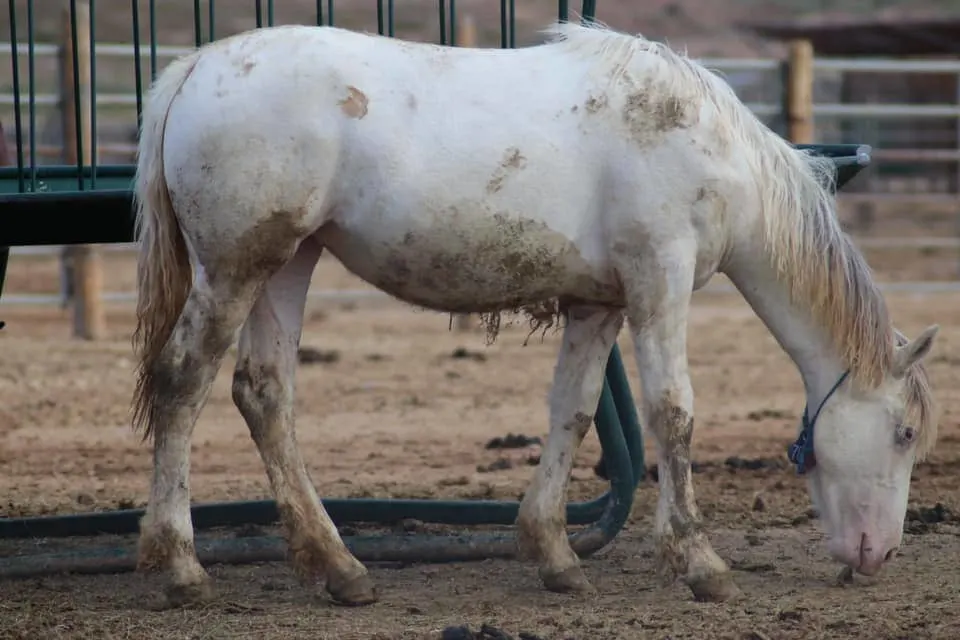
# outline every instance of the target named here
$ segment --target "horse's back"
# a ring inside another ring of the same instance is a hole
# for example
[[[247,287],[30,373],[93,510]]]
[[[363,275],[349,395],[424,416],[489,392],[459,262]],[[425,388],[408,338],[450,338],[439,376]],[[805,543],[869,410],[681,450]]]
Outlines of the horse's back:
[[[690,149],[690,144],[666,144],[621,115],[629,100],[607,75],[594,73],[597,61],[589,55],[549,46],[510,51],[465,49],[410,43],[331,28],[283,27],[245,34],[208,46],[171,109],[165,145],[165,167],[176,167],[170,193],[201,216],[224,202],[234,203],[237,211],[200,223],[200,236],[217,237],[213,225],[228,223],[231,230],[250,228],[276,212],[293,213],[303,235],[315,234],[354,273],[394,295],[426,306],[454,311],[482,311],[562,296],[605,304],[622,304],[622,291],[609,259],[611,238],[659,210],[680,171],[669,171],[671,147]],[[669,176],[666,185],[641,184],[643,174]],[[604,216],[612,206],[631,208],[628,218]]]

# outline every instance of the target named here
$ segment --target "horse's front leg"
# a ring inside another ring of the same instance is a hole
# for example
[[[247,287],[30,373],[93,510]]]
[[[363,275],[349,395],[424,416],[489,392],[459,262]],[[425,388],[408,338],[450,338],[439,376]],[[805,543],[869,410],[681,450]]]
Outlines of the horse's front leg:
[[[623,322],[622,312],[601,308],[576,307],[569,310],[550,397],[550,431],[533,479],[523,498],[518,517],[520,555],[538,561],[540,576],[546,588],[553,591],[589,591],[593,588],[582,572],[578,558],[570,546],[566,532],[566,488],[576,452],[592,422],[602,388],[606,362]]]
[[[660,248],[658,254],[643,262],[643,272],[624,276],[624,283],[637,283],[628,286],[628,320],[633,333],[638,369],[641,375],[644,417],[655,439],[658,451],[659,498],[656,516],[656,535],[659,557],[663,567],[671,576],[681,575],[697,601],[721,601],[729,599],[740,593],[726,564],[715,552],[702,528],[702,518],[695,500],[690,461],[690,447],[694,424],[693,395],[686,350],[686,335],[695,258],[688,248],[678,243],[674,248]],[[646,285],[655,284],[652,290]]]

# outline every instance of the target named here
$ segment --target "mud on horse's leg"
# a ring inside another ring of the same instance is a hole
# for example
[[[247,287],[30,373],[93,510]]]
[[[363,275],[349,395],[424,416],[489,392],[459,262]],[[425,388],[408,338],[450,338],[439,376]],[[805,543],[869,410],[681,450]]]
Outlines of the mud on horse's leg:
[[[538,561],[540,576],[546,588],[553,591],[592,591],[593,587],[582,573],[579,559],[570,546],[566,531],[566,488],[576,452],[591,425],[602,388],[606,363],[623,321],[622,312],[599,308],[576,307],[569,310],[550,397],[550,431],[533,479],[522,501],[517,519],[520,556]]]
[[[248,313],[253,297],[253,287],[234,287],[227,283],[197,281],[189,295],[170,336],[157,355],[149,359],[140,378],[149,404],[147,433],[153,437],[154,470],[149,503],[141,521],[138,551],[138,569],[168,571],[171,582],[166,589],[168,605],[178,606],[209,599],[213,594],[209,576],[199,563],[195,551],[190,505],[189,477],[191,436],[200,411],[208,396],[224,355],[233,340],[235,332]]]
[[[263,461],[288,538],[294,568],[303,583],[326,580],[326,588],[336,603],[351,605],[368,604],[377,601],[377,594],[365,568],[349,551],[322,505],[309,478],[295,440],[294,425],[295,375],[305,302],[312,272],[322,249],[311,239],[307,239],[291,261],[270,279],[256,303],[241,333],[237,365],[233,381],[233,398],[244,418]]]
[[[653,278],[665,284],[660,296],[651,295],[649,291],[638,290],[628,293],[628,317],[633,334],[638,368],[641,373],[644,417],[655,439],[658,451],[659,495],[656,517],[656,536],[661,569],[671,576],[681,576],[698,601],[725,601],[740,594],[725,562],[716,554],[702,528],[702,517],[696,504],[690,465],[690,447],[694,424],[693,393],[688,371],[686,336],[694,259],[677,248],[677,255],[669,255],[670,248],[661,248],[662,253],[645,263],[645,269],[659,271]]]

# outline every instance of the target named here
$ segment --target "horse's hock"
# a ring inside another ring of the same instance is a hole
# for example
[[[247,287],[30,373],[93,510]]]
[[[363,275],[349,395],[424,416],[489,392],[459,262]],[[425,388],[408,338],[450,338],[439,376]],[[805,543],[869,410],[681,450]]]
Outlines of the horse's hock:
[[[66,3],[64,13],[41,13],[38,1],[27,0],[25,15],[22,1],[8,0],[16,149],[9,160],[13,166],[0,169],[0,198],[7,223],[0,233],[0,293],[10,246],[63,245],[70,247],[134,241],[131,185],[134,165],[99,163],[98,132],[118,125],[117,116],[90,106],[98,100],[97,80],[125,64],[132,67],[133,99],[128,104],[130,124],[139,121],[145,87],[177,49],[165,48],[149,38],[159,20],[168,19],[154,0],[144,14],[136,3],[111,7],[109,1],[97,3],[97,12],[90,16],[88,3],[76,0]],[[614,347],[606,369],[606,379],[595,419],[610,490],[592,501],[567,505],[567,523],[579,528],[570,533],[572,548],[583,557],[608,544],[622,528],[632,507],[634,487],[644,477],[643,448],[635,407],[618,349]],[[519,502],[483,500],[475,501],[324,499],[324,506],[335,523],[394,523],[409,519],[449,525],[513,525],[518,514]],[[453,561],[515,556],[516,539],[512,531],[466,535],[357,535],[343,538],[354,555],[362,561]],[[37,134],[43,110],[36,88],[57,79],[43,77],[38,66],[41,27],[55,19],[63,36],[60,47],[63,147],[60,163],[42,164]],[[136,533],[143,510],[124,510],[67,516],[0,519],[0,538],[87,536]],[[96,573],[134,570],[137,556],[132,546],[92,548],[81,553],[4,557],[0,562],[0,575],[10,578],[61,572]],[[227,3],[192,3],[194,11],[183,27],[192,31],[195,46],[222,36],[224,22],[234,31],[270,25],[286,17],[284,2],[257,2],[243,25],[242,12],[216,13]],[[196,540],[201,563],[234,563],[284,559],[285,541],[274,537],[213,538]],[[192,509],[193,527],[199,531],[215,527],[277,523],[276,502],[266,501],[194,505]],[[86,248],[74,251],[75,296],[89,307],[82,313],[89,338],[101,331],[95,296],[84,296],[88,275],[96,270],[95,253]],[[869,162],[869,149],[854,145],[808,146],[813,152],[835,158],[838,189]],[[441,44],[458,45],[463,31],[453,0],[441,3],[435,24]],[[369,24],[348,25],[398,36],[394,1],[370,2]],[[133,46],[108,44],[97,21],[109,9],[111,25],[124,13],[130,19],[118,41],[133,33]],[[500,2],[500,47],[515,47],[515,2]],[[343,15],[331,0],[317,5],[316,14],[287,19],[339,25]],[[583,1],[580,14],[589,19],[594,15],[596,2]],[[570,11],[567,0],[559,0],[558,15],[565,20]],[[355,99],[346,106],[361,116],[363,103]],[[122,50],[142,63],[131,65]],[[110,56],[96,57],[98,47]],[[3,330],[16,333],[16,325]]]
[[[128,116],[138,123],[145,89],[164,65],[160,62],[182,51],[148,40],[158,21],[167,18],[154,0],[144,15],[136,3],[110,9],[112,23],[126,10],[133,36],[134,66],[117,52],[130,46],[102,42],[98,22],[110,3],[100,1],[93,16],[86,1],[64,3],[65,10],[56,16],[62,36],[60,51],[62,77],[64,149],[59,164],[42,164],[36,132],[44,113],[36,90],[46,79],[36,69],[42,45],[37,34],[51,15],[40,13],[38,3],[9,0],[11,56],[15,111],[15,153],[10,153],[12,166],[0,169],[0,198],[8,223],[0,234],[0,293],[10,246],[63,245],[80,249],[79,255],[92,255],[89,245],[130,242],[134,239],[131,184],[134,165],[99,163],[98,132],[116,124],[117,116],[102,108],[90,109],[106,66],[131,65],[135,97]],[[607,369],[607,382],[595,417],[611,490],[592,501],[567,505],[567,523],[578,528],[570,534],[574,551],[587,556],[612,540],[623,526],[632,505],[634,488],[644,475],[642,442],[636,412],[618,351],[614,350]],[[519,502],[484,500],[462,501],[419,500],[324,499],[324,505],[334,522],[391,524],[406,520],[455,525],[512,525],[517,517]],[[452,561],[514,556],[516,543],[512,532],[465,535],[358,535],[344,538],[353,554],[362,561]],[[87,536],[138,533],[142,509],[61,516],[0,519],[0,538]],[[4,557],[0,563],[0,575],[10,578],[63,572],[90,573],[132,571],[136,564],[136,549],[132,546],[90,549],[81,553]],[[245,25],[237,16],[215,13],[225,3],[197,3],[189,24],[198,46],[220,35],[217,27],[227,21],[234,31],[273,25],[286,17],[288,22],[314,21],[318,24],[340,24],[333,1],[317,4],[317,13],[308,17],[284,13],[284,2],[258,2]],[[202,563],[235,563],[285,559],[286,545],[282,539],[270,537],[209,538],[196,540],[197,552]],[[279,518],[274,500],[193,505],[193,526],[197,532],[215,527],[275,524]],[[441,44],[458,45],[461,31],[470,39],[471,21],[460,21],[454,2],[440,4],[437,25]],[[378,33],[392,36],[397,33],[394,1],[369,2]],[[515,8],[513,0],[501,2],[500,47],[514,47]],[[581,14],[588,19],[594,14],[595,2],[586,1],[581,5]],[[101,323],[96,305],[85,315],[91,324]],[[557,13],[564,19],[569,15],[568,1],[560,0]],[[81,287],[87,276],[73,261]],[[371,29],[374,24],[349,24],[352,28]]]

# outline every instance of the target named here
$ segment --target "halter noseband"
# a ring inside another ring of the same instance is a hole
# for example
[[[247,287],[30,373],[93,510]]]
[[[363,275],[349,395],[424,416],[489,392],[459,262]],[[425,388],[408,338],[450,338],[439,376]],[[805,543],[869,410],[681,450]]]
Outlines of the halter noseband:
[[[800,433],[796,441],[788,447],[788,457],[791,462],[796,465],[798,475],[802,475],[816,466],[816,459],[814,451],[814,430],[815,424],[824,405],[846,379],[851,371],[847,370],[840,377],[823,399],[812,418],[809,417],[808,409],[806,405],[803,414]]]

